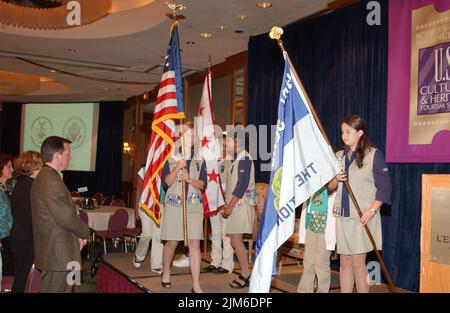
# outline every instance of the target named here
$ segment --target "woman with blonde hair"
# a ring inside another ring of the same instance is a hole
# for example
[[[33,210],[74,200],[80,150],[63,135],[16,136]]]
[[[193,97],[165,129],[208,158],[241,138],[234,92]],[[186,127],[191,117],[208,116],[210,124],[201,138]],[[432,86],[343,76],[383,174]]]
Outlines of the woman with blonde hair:
[[[181,138],[184,142],[184,148],[183,155],[174,155],[169,158],[163,170],[163,180],[167,188],[166,193],[164,210],[162,215],[161,224],[161,240],[165,241],[163,252],[163,272],[161,276],[161,283],[164,288],[171,288],[171,266],[175,251],[179,241],[183,241],[184,237],[183,215],[182,182],[185,181],[185,190],[187,213],[187,231],[189,254],[189,263],[192,279],[192,293],[199,293],[203,292],[200,285],[200,269],[201,263],[200,242],[203,238],[203,218],[202,191],[206,184],[207,178],[206,167],[204,161],[194,159],[193,154],[193,146],[194,140],[193,125],[190,121],[185,124],[186,130]]]
[[[13,224],[10,235],[11,249],[13,254],[15,279],[12,288],[12,293],[23,293],[25,290],[26,281],[30,270],[34,260],[34,252],[30,198],[31,189],[33,181],[39,172],[42,166],[42,161],[40,153],[33,151],[26,151],[17,158],[14,163],[15,169],[18,176],[17,182],[12,193],[12,206]]]

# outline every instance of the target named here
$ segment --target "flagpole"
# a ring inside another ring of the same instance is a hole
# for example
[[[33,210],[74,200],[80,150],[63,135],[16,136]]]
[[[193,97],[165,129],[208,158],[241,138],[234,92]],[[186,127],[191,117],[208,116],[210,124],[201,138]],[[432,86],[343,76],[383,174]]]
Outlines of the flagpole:
[[[205,218],[205,222],[203,224],[203,238],[205,238],[203,241],[203,258],[206,259],[206,252],[208,244],[207,237],[208,239],[208,219],[211,217],[209,216]],[[211,73],[211,68],[212,64],[211,59],[211,54],[209,54],[208,59],[208,71],[206,75],[207,75],[208,79],[208,88],[209,88]]]
[[[334,150],[332,147],[321,122],[310,100],[308,95],[305,90],[303,85],[285,49],[282,41],[281,36],[283,32],[282,28],[278,27],[273,27],[269,34],[270,38],[276,40],[283,53],[285,53],[289,64],[295,77],[296,78],[309,106],[312,114],[320,130],[328,145]],[[373,237],[367,224],[364,227],[371,243],[373,247],[378,260],[380,263],[383,272],[388,282],[388,288],[391,293],[397,293],[397,290],[393,283],[392,279],[389,273],[382,257],[378,250],[375,242]],[[346,179],[344,184],[348,192],[360,218],[362,217],[362,212],[358,203],[355,197],[351,187]]]
[[[183,226],[184,242],[184,246],[187,247],[188,245],[187,224],[187,218],[186,197],[186,190],[185,185],[186,181],[184,177],[182,175],[182,200],[183,222]],[[184,149],[184,119],[180,119],[181,133],[180,132],[181,146],[181,155],[183,159],[185,158]],[[183,170],[187,169],[184,166],[182,170]]]
[[[186,196],[186,185],[185,187],[186,180],[182,177],[182,200],[183,222],[184,246],[187,247],[188,245],[188,238],[187,219]],[[183,15],[176,15],[177,10],[182,10],[186,8],[182,5],[176,4],[173,0],[171,4],[166,2],[166,5],[172,10],[172,14],[167,13],[166,16],[172,20],[171,26],[169,32],[171,33],[174,27],[179,24],[178,21],[185,18]],[[184,118],[180,119],[181,133],[180,132],[181,146],[181,154],[183,158],[185,157],[184,152]],[[186,167],[182,168],[186,170]]]

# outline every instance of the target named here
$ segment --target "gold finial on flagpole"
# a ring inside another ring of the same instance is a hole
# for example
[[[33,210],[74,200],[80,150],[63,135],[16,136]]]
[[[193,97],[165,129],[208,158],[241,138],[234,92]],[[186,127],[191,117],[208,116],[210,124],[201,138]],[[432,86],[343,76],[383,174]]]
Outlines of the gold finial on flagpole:
[[[172,10],[172,13],[166,13],[165,16],[172,20],[172,25],[170,29],[170,33],[171,32],[174,25],[178,24],[178,20],[186,19],[184,15],[177,15],[177,11],[181,11],[187,8],[184,5],[180,4],[176,4],[175,1],[171,1],[173,2],[165,2],[165,3],[168,7],[168,8]]]
[[[278,43],[283,52],[285,52],[285,49],[282,42],[281,37],[283,33],[283,29],[281,27],[275,26],[273,27],[272,27],[269,33],[269,37],[272,39],[277,40]]]
[[[285,55],[286,61],[288,62],[292,72],[297,81],[302,92],[305,95],[306,101],[317,124],[327,144],[331,147],[330,141],[329,140],[318,116],[305,90],[303,85],[300,80],[296,71],[284,47],[281,38],[282,33],[283,35],[283,29],[274,25],[269,33],[269,37],[272,39],[277,40],[278,44]],[[388,288],[391,292],[396,293],[397,291],[395,286],[390,276],[381,254],[379,252],[372,234],[370,230],[367,225],[364,225],[366,232],[373,247],[378,260],[382,268],[382,270],[388,282]],[[352,190],[351,186],[349,185],[348,181],[345,181],[344,184],[354,205],[359,216],[362,217],[362,212]]]

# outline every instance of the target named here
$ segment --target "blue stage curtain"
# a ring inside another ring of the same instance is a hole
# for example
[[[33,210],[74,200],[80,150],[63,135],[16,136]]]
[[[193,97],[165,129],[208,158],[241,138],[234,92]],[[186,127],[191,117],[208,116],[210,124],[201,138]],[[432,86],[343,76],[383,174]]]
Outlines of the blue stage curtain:
[[[114,194],[117,199],[121,197],[122,155],[123,135],[123,102],[100,102],[99,107],[99,118],[97,147],[96,168],[96,172],[72,171],[64,171],[64,180],[69,190],[76,190],[78,187],[87,186],[89,191],[87,194],[91,195],[96,192],[101,192],[106,195],[110,195]],[[22,105],[18,103],[4,103],[2,115],[2,152],[8,153],[17,156],[20,150],[21,109]]]
[[[367,121],[367,134],[378,148],[385,151],[388,48],[387,1],[379,1],[381,5],[381,26],[369,26],[365,21],[369,12],[366,8],[367,0],[356,4],[326,15],[295,23],[285,27],[282,39],[293,63],[325,128],[332,145],[338,149],[342,147],[340,136],[340,122],[347,116],[353,114],[360,115]],[[450,173],[450,164],[388,164],[394,188],[391,207],[383,207],[382,213],[383,237],[383,257],[395,284],[400,287],[411,290],[418,290],[419,284],[421,208],[421,174],[426,173]],[[278,99],[284,67],[284,63],[281,51],[275,41],[270,39],[266,33],[249,39],[249,99],[247,117],[247,123],[257,125],[275,125],[277,118]],[[270,172],[256,171],[256,181],[269,182]],[[259,170],[261,161],[256,159],[255,164]]]
[[[21,119],[22,105],[17,103],[3,103],[1,125],[1,152],[7,153],[16,157],[20,152]]]

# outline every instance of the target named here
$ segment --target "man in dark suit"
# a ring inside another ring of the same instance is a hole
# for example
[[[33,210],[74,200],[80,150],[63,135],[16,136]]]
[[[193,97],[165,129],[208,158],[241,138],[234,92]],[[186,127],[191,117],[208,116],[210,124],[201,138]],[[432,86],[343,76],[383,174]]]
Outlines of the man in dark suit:
[[[45,139],[41,147],[41,154],[44,165],[33,183],[31,191],[31,200],[35,261],[36,267],[42,271],[42,292],[72,292],[72,276],[71,272],[74,264],[78,264],[81,270],[81,258],[80,251],[85,244],[89,234],[89,227],[79,219],[76,208],[72,200],[69,192],[63,181],[61,172],[67,168],[71,159],[70,145],[71,141],[57,136],[52,136]]]

